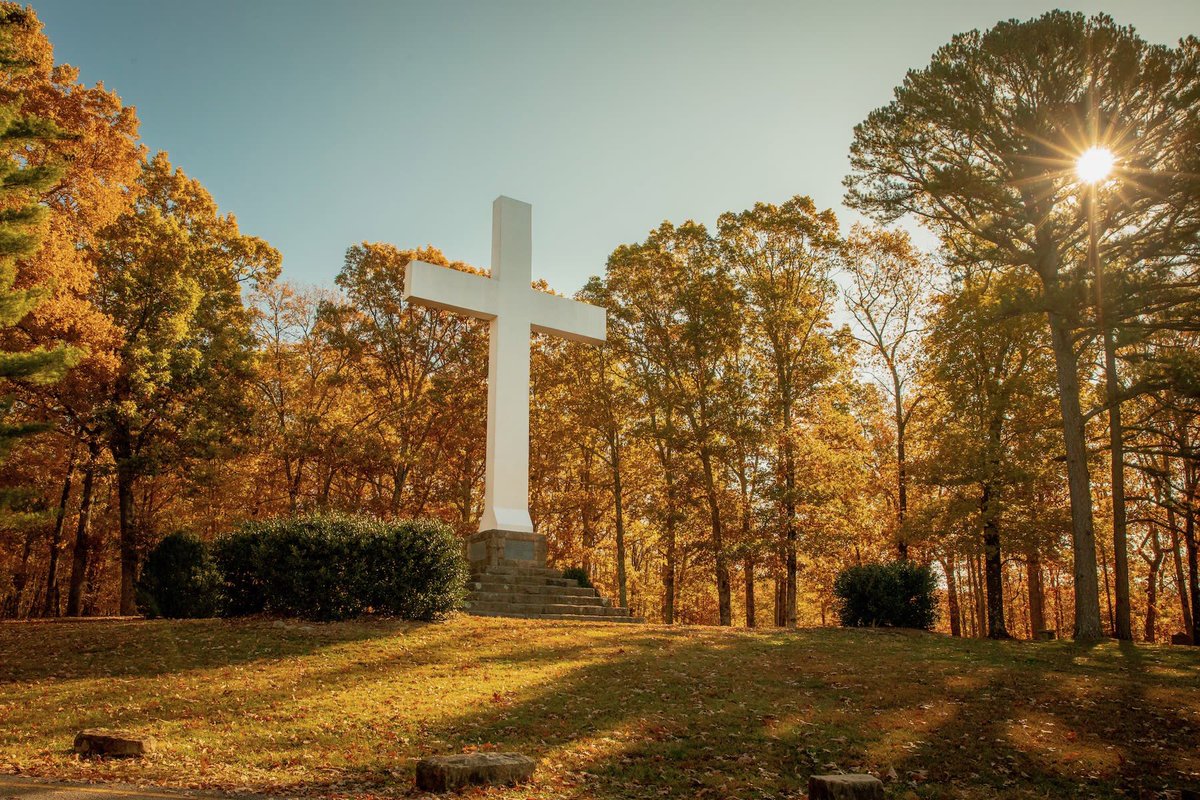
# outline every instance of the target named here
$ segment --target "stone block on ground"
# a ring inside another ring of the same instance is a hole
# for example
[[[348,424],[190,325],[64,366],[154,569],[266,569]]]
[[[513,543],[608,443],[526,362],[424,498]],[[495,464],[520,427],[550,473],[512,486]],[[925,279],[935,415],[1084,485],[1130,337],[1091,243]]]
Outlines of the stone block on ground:
[[[154,750],[154,739],[127,731],[112,729],[89,729],[78,732],[74,741],[74,751],[82,756],[125,757],[138,758]]]
[[[809,780],[808,794],[809,800],[884,800],[884,787],[880,780],[870,775],[860,774],[839,774],[837,775],[812,775]]]
[[[536,765],[533,759],[520,754],[488,752],[429,757],[418,761],[416,768],[416,784],[423,791],[443,792],[462,788],[473,785],[510,785],[524,782],[530,779]]]

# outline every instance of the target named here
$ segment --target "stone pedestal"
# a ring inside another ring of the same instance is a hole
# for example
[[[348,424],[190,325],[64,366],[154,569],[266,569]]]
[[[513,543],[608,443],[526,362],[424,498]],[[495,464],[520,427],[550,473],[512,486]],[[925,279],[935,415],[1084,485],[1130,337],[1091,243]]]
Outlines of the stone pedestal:
[[[546,537],[542,534],[496,530],[487,530],[472,535],[467,541],[467,559],[473,573],[481,573],[488,567],[526,567],[545,568],[547,563],[547,546]]]

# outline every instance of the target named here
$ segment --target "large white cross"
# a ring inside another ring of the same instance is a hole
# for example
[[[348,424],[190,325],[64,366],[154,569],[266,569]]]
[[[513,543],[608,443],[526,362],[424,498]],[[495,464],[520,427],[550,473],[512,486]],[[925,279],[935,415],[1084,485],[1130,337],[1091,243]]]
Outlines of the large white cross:
[[[572,340],[601,344],[606,339],[606,313],[603,308],[538,291],[531,287],[531,205],[501,195],[494,201],[491,266],[490,278],[418,261],[408,263],[404,298],[414,303],[489,320],[489,350],[488,397],[484,508],[478,529],[530,533],[534,532],[528,509],[530,374],[530,330],[558,335]]]

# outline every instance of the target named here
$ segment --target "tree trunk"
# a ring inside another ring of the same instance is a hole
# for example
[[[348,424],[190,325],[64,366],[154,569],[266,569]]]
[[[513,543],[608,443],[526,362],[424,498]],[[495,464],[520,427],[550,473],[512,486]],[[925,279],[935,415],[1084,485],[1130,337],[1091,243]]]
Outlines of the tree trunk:
[[[786,627],[787,622],[786,613],[786,578],[776,577],[774,583],[775,588],[774,595],[774,622],[776,627]]]
[[[1182,543],[1182,537],[1177,525],[1174,512],[1168,507],[1168,519],[1172,537],[1172,558],[1174,567],[1176,588],[1181,608],[1181,617],[1184,632],[1192,630],[1191,605],[1183,565],[1183,559],[1181,555]]]
[[[715,560],[715,573],[718,596],[719,614],[719,624],[723,626],[732,625],[731,596],[731,585],[725,548],[718,496],[712,462],[712,454],[702,448],[699,454],[704,473],[706,496],[709,509],[712,542]]]
[[[1128,641],[1132,639],[1127,548],[1127,530],[1125,502],[1123,434],[1114,338],[1112,329],[1106,321],[1104,282],[1104,269],[1098,257],[1096,186],[1092,183],[1085,197],[1089,239],[1089,257],[1094,278],[1096,322],[1102,338],[1104,355],[1106,396],[1109,412],[1109,427],[1115,584],[1116,606],[1111,618],[1115,638]]]
[[[894,370],[892,374],[894,386],[895,408],[895,420],[897,435],[897,476],[898,486],[897,503],[898,507],[897,550],[898,559],[902,561],[908,559],[908,547],[903,529],[904,524],[907,513],[907,482],[905,438],[906,428],[899,377]]]
[[[1181,533],[1178,523],[1173,502],[1172,487],[1171,460],[1169,456],[1163,455],[1163,472],[1164,478],[1162,484],[1167,517],[1168,528],[1171,535],[1171,545],[1176,587],[1180,605],[1184,633],[1192,630],[1191,606],[1189,601],[1181,554]]]
[[[739,477],[741,499],[741,544],[745,548],[743,560],[745,612],[746,628],[756,628],[755,587],[755,555],[751,541],[752,523],[750,496],[750,484],[743,469]]]
[[[664,594],[663,609],[664,623],[670,625],[675,623],[677,559],[676,523],[677,519],[676,500],[672,477],[668,471],[666,478],[667,511],[664,530],[665,546],[664,550],[663,589]],[[664,470],[669,465],[664,461]]]
[[[118,502],[120,570],[119,613],[125,617],[137,614],[135,591],[136,577],[138,562],[138,539],[134,516],[134,485],[137,476],[134,462],[132,433],[123,426],[118,426],[111,434],[110,449],[116,465],[116,478]]]
[[[1032,637],[1036,639],[1038,634],[1046,628],[1046,623],[1044,607],[1044,592],[1040,557],[1035,549],[1029,551],[1026,561],[1029,614]]]
[[[947,583],[947,591],[948,609],[951,632],[952,637],[961,637],[962,631],[959,602],[955,572],[955,563],[952,555],[941,560]]]
[[[30,526],[24,537],[21,558],[12,576],[12,590],[6,599],[0,611],[0,617],[9,618],[15,618],[19,617],[24,594],[24,589],[28,582],[28,562],[31,554],[33,542],[37,534],[37,526]]]
[[[1158,527],[1152,520],[1150,524],[1150,537],[1153,557],[1147,560],[1146,613],[1144,628],[1145,642],[1156,642],[1157,619],[1158,615],[1156,606],[1159,577],[1164,554],[1158,534]]]
[[[1105,593],[1105,599],[1110,631],[1115,627],[1114,612],[1111,590],[1110,575],[1108,565],[1107,552],[1102,543],[1099,550],[1101,561],[1101,571]]]
[[[1062,632],[1064,623],[1063,614],[1063,606],[1061,590],[1061,586],[1059,578],[1059,571],[1057,566],[1051,571],[1052,581],[1052,585],[1055,601],[1055,613],[1056,629]]]
[[[966,560],[966,595],[968,602],[968,611],[971,613],[963,613],[963,620],[965,633],[968,637],[973,638],[978,634],[975,625],[977,617],[973,610],[975,593],[974,590],[974,579],[970,555]]]
[[[45,595],[41,613],[44,618],[59,614],[59,594],[57,582],[57,567],[66,519],[76,459],[76,447],[74,444],[69,456],[59,505],[49,546],[47,574],[45,588]]]
[[[785,412],[785,446],[784,450],[785,488],[785,585],[783,626],[795,628],[797,624],[798,570],[797,561],[797,510],[795,498],[795,461],[792,447],[790,426],[791,422],[790,412]]]
[[[137,534],[133,516],[134,478],[133,470],[129,467],[119,465],[117,469],[117,482],[119,525],[120,577],[120,597],[119,612],[123,617],[137,614],[135,591],[138,556]]]
[[[585,447],[580,447],[581,453],[580,488],[585,501],[580,504],[580,509],[582,533],[582,569],[591,577],[593,573],[592,556],[596,538],[596,534],[593,523],[594,519],[591,473],[590,467],[591,457],[590,450]]]
[[[617,568],[618,602],[621,607],[628,607],[624,521],[623,510],[623,493],[621,475],[621,457],[619,436],[615,434],[609,437],[610,451],[613,474],[613,485]]]
[[[1001,551],[1001,540],[998,515],[995,505],[994,491],[989,484],[984,484],[981,502],[981,510],[983,514],[984,571],[987,607],[987,637],[994,639],[1011,639],[1006,627],[1004,615],[1003,584],[1003,565]]]
[[[977,635],[981,638],[986,637],[988,629],[987,618],[987,607],[985,589],[985,579],[981,556],[976,555],[971,558],[972,566],[975,571],[975,608],[977,620],[976,625]]]
[[[103,553],[104,545],[102,529],[98,534],[90,537],[91,540],[83,596],[82,616],[95,616],[99,614],[100,608],[100,595],[99,586],[103,564]]]
[[[755,592],[755,563],[753,554],[746,554],[744,561],[745,583],[745,616],[747,628],[756,628]]]
[[[1200,558],[1198,552],[1195,527],[1196,515],[1196,495],[1197,489],[1194,468],[1189,465],[1185,465],[1185,489],[1185,503],[1184,540],[1187,552],[1188,572],[1190,591],[1190,605],[1192,612],[1191,641],[1193,645],[1200,646],[1200,613],[1197,613],[1200,606]]]
[[[1068,319],[1057,311],[1048,311],[1048,316],[1063,426],[1072,520],[1072,542],[1075,604],[1074,613],[1074,639],[1094,642],[1103,637],[1101,624],[1090,478],[1088,470],[1084,423],[1081,411],[1077,364]],[[1047,292],[1055,292],[1057,287],[1047,285]]]
[[[74,547],[66,613],[67,616],[79,616],[82,610],[82,599],[90,547],[90,521],[93,503],[93,493],[95,477],[98,466],[99,448],[95,443],[89,443],[89,459],[85,469],[81,488],[80,503]]]
[[[1004,607],[1006,628],[1010,637],[1014,636],[1011,632],[1017,630],[1016,613],[1016,599],[1019,594],[1021,579],[1019,573],[1015,578],[1010,570],[1004,569],[1003,562],[1001,567],[1003,594],[1010,598]],[[1012,586],[1015,579],[1017,587]]]
[[[1115,359],[1115,348],[1110,330],[1105,329],[1104,335],[1107,394],[1110,411],[1110,436],[1115,594],[1116,599],[1114,631],[1116,639],[1132,641],[1132,630],[1127,535],[1127,519],[1125,499],[1123,432],[1120,403],[1118,396],[1119,387]]]

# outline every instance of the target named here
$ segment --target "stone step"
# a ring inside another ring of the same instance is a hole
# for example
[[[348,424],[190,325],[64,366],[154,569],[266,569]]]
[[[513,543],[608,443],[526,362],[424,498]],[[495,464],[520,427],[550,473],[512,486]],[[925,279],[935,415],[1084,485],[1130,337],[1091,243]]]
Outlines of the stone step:
[[[643,618],[638,617],[613,615],[599,616],[582,616],[570,614],[540,613],[518,613],[503,611],[480,611],[470,610],[470,614],[483,617],[575,621],[594,623],[632,623],[639,624],[644,622]]]
[[[512,583],[490,579],[490,581],[473,581],[468,588],[473,591],[510,591],[514,593],[533,595],[546,595],[550,594],[563,595],[573,595],[577,597],[594,597],[599,595],[593,587],[558,587],[542,583]]]
[[[598,605],[582,605],[570,603],[520,603],[508,601],[478,601],[469,599],[466,604],[466,609],[472,613],[492,611],[519,614],[562,614],[576,616],[628,616],[628,609]]]
[[[562,570],[544,567],[512,566],[489,565],[484,567],[482,572],[477,574],[534,577],[562,578]]]
[[[609,601],[605,598],[601,598],[593,594],[589,596],[570,595],[557,593],[549,594],[527,594],[504,591],[475,590],[470,592],[467,599],[472,602],[503,602],[525,604],[574,604],[588,606],[599,606],[608,607]]]
[[[578,588],[578,582],[573,579],[533,576],[505,575],[497,575],[488,573],[471,576],[471,582],[499,582],[516,585],[527,586],[554,586],[568,588]]]

